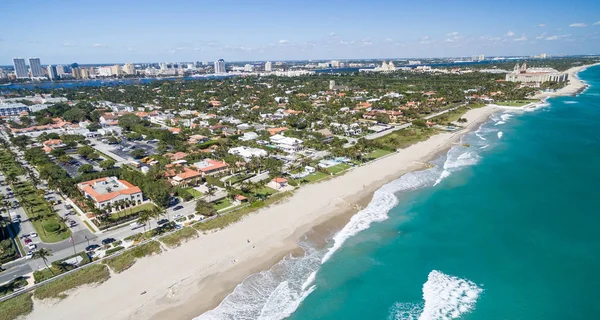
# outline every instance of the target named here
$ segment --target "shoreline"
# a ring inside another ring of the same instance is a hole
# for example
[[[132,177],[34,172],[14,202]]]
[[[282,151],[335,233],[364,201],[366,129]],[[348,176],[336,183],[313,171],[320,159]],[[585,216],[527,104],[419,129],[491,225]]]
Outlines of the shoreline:
[[[397,179],[405,173],[423,169],[423,163],[436,158],[449,149],[465,134],[478,127],[499,109],[491,106],[468,110],[464,117],[468,120],[465,129],[451,133],[440,133],[376,161],[354,168],[339,177],[300,188],[289,199],[245,217],[242,221],[216,232],[212,232],[189,241],[174,249],[169,249],[158,255],[139,260],[128,270],[120,274],[113,274],[109,280],[99,285],[81,287],[70,292],[68,297],[58,303],[34,301],[34,310],[25,318],[36,319],[86,317],[93,319],[191,319],[215,307],[239,284],[250,275],[270,268],[288,254],[299,251],[297,240],[318,228],[331,228],[332,232],[341,229],[357,211],[350,206],[368,204],[376,190],[386,183]]]
[[[551,97],[564,96],[573,96],[578,94],[582,92],[588,85],[579,78],[578,73],[588,68],[595,66],[600,65],[600,63],[595,63],[597,64],[592,64],[574,67],[571,68],[565,71],[568,75],[569,83],[564,87],[559,89],[554,92],[542,92],[538,93],[531,98],[533,99],[539,99],[544,101]]]

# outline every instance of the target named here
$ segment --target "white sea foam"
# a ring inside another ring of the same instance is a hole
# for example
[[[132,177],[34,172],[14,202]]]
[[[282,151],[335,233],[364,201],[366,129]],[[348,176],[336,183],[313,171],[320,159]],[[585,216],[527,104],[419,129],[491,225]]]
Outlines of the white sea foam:
[[[479,296],[483,290],[473,282],[448,275],[436,270],[434,270],[429,273],[427,281],[423,284],[423,302],[419,303],[409,302],[403,303],[399,302],[395,303],[390,310],[388,318],[390,320],[447,320],[459,318],[461,315],[473,310]]]
[[[577,101],[564,101],[565,104],[576,104],[580,102]]]
[[[503,135],[503,132],[501,131],[497,133],[498,139],[501,139]]]
[[[505,122],[503,121],[499,121],[495,123],[496,126],[499,125],[505,124]]]
[[[485,145],[484,145],[479,148],[480,150],[485,149],[490,146],[487,144]]]
[[[505,113],[501,115],[500,118],[504,121],[506,121],[513,117],[513,115],[509,113]]]
[[[435,270],[429,273],[427,282],[423,286],[423,293],[424,305],[422,314],[419,316],[419,320],[440,320],[453,319],[457,318],[461,315],[472,310],[480,294],[483,290],[471,281],[447,275],[439,271]]]

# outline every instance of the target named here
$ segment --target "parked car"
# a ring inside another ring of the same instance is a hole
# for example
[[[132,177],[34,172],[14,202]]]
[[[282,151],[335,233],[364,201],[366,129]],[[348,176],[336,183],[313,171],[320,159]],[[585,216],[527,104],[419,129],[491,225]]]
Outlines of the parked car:
[[[107,245],[116,241],[116,239],[114,238],[105,238],[107,239],[103,239],[102,242],[103,245]]]
[[[143,226],[144,225],[137,222],[134,222],[130,224],[131,231],[132,230],[134,230]]]
[[[178,220],[180,218],[185,217],[181,214],[178,214],[174,215],[173,219],[176,220]]]
[[[183,209],[183,206],[179,205],[173,208],[174,212],[175,211]]]
[[[86,252],[94,251],[95,250],[99,248],[100,248],[100,246],[96,244],[94,244],[87,246],[85,249]]]
[[[29,236],[28,234],[29,238],[34,238],[38,237],[38,234],[34,232],[30,233]]]
[[[37,245],[33,243],[31,243],[26,246],[31,250],[36,249],[37,247]]]
[[[24,238],[24,243],[27,245],[33,242],[32,241],[30,238],[29,238]]]
[[[27,259],[32,259],[33,257],[34,251],[30,250],[31,251],[28,251],[25,257]]]
[[[163,225],[169,222],[169,220],[167,219],[162,219],[158,221],[157,224],[159,225]]]

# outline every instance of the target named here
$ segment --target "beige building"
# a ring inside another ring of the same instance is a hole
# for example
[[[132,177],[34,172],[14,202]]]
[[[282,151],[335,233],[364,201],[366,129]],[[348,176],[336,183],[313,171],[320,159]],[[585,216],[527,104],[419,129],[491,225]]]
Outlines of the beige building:
[[[123,70],[121,65],[115,65],[111,67],[111,73],[114,75],[118,76],[122,76],[123,74]]]
[[[568,80],[568,74],[560,72],[552,68],[528,68],[525,62],[520,68],[518,62],[514,68],[513,72],[506,75],[506,81],[517,82],[532,83],[555,82],[564,82]]]
[[[123,67],[123,72],[128,75],[134,75],[135,73],[135,69],[133,64],[131,63],[126,63]]]

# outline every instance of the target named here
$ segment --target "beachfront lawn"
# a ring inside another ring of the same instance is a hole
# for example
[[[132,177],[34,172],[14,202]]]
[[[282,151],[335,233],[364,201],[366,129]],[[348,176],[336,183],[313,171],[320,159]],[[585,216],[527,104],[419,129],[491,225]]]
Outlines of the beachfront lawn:
[[[145,203],[141,205],[140,205],[117,212],[111,214],[110,219],[111,220],[116,221],[121,219],[121,220],[125,217],[132,215],[135,215],[142,211],[147,210],[151,210],[154,208],[154,204],[150,203]]]
[[[219,211],[228,207],[232,205],[231,199],[228,197],[227,197],[214,202],[213,201],[213,205],[216,211]]]
[[[535,100],[531,99],[533,100],[515,100],[499,102],[495,102],[495,104],[502,106],[514,106],[519,107],[524,106],[530,103],[538,102],[540,100]]]
[[[313,182],[319,181],[328,177],[329,177],[329,175],[323,172],[318,171],[316,172],[311,174],[299,180],[301,181],[305,180],[310,183]]]
[[[187,192],[196,199],[202,197],[203,195],[204,194],[200,192],[192,187],[190,187],[182,189]]]
[[[259,197],[267,197],[277,192],[278,191],[274,189],[266,186],[263,186],[262,188],[256,189],[253,190],[254,194],[258,196]]]
[[[338,174],[350,168],[351,166],[347,164],[343,163],[341,163],[334,166],[327,168],[326,170],[334,174]]]
[[[393,153],[392,151],[381,149],[377,149],[371,152],[366,155],[366,158],[371,159],[376,159],[392,153]]]
[[[375,139],[374,141],[385,147],[392,149],[402,149],[407,147],[418,142],[426,140],[437,132],[437,130],[429,128],[418,128],[413,126],[405,129],[395,131],[385,136]],[[461,116],[464,112],[460,113]],[[455,118],[458,119],[459,115]],[[441,116],[448,115],[445,114]]]

